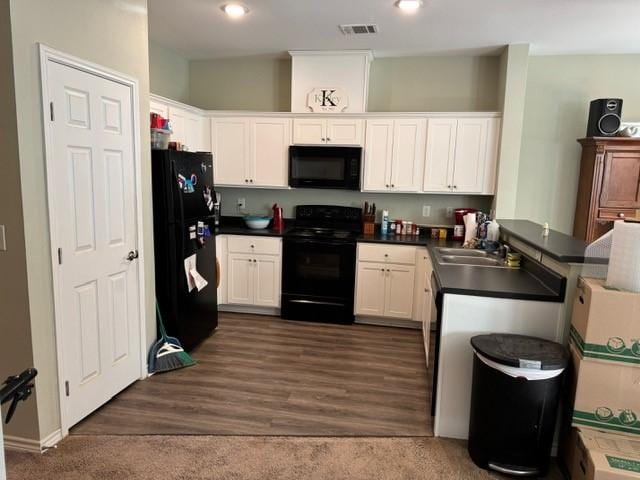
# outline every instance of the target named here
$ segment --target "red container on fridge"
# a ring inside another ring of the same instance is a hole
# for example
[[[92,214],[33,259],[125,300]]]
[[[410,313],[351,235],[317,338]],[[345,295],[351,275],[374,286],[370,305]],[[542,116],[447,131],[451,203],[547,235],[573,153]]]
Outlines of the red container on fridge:
[[[473,213],[479,210],[472,208],[459,208],[454,211],[455,215],[455,223],[453,235],[452,239],[455,241],[463,241],[465,234],[465,230],[463,217],[468,213]]]

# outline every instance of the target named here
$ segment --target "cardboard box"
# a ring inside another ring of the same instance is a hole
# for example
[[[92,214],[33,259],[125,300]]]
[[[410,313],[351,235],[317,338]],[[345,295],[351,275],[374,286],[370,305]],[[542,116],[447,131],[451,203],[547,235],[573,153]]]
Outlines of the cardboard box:
[[[640,294],[610,289],[604,286],[605,280],[580,277],[578,281],[578,288],[573,306],[571,328],[571,338],[578,349],[582,357],[590,359],[611,362],[617,362],[640,367]]]
[[[640,480],[640,440],[627,436],[601,432],[589,429],[581,429],[573,432],[571,437],[573,450],[568,467],[571,480]]]
[[[603,362],[582,357],[572,340],[570,347],[572,362],[571,386],[574,400],[573,405],[572,426],[600,429],[620,433],[635,435],[640,435],[640,369],[634,364]]]

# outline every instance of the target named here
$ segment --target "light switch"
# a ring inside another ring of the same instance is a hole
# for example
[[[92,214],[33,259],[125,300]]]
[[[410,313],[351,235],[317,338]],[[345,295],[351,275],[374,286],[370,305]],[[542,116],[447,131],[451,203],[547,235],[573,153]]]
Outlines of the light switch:
[[[431,206],[429,205],[423,205],[422,210],[422,216],[425,217],[430,217],[431,213]]]
[[[5,227],[4,225],[0,225],[0,251],[6,251],[7,249],[6,242]]]

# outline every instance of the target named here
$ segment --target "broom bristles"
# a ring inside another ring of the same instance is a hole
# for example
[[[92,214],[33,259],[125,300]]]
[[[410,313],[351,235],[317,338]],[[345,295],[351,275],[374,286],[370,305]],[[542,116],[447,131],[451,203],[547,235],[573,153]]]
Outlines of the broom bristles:
[[[182,351],[156,358],[155,367],[155,372],[163,372],[191,366],[196,363],[187,352]]]

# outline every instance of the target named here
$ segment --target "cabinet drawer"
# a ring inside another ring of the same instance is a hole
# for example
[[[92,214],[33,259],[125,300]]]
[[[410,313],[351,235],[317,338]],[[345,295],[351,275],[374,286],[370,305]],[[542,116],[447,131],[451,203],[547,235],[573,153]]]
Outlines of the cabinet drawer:
[[[598,216],[599,219],[610,220],[617,220],[625,218],[634,218],[636,213],[636,209],[599,209]]]
[[[358,261],[394,263],[399,264],[415,265],[416,257],[416,247],[412,246],[404,246],[377,244],[358,243]]]
[[[229,235],[227,248],[230,253],[260,254],[275,255],[279,255],[281,251],[281,238],[274,237],[270,238],[263,238],[255,236],[243,236]]]

